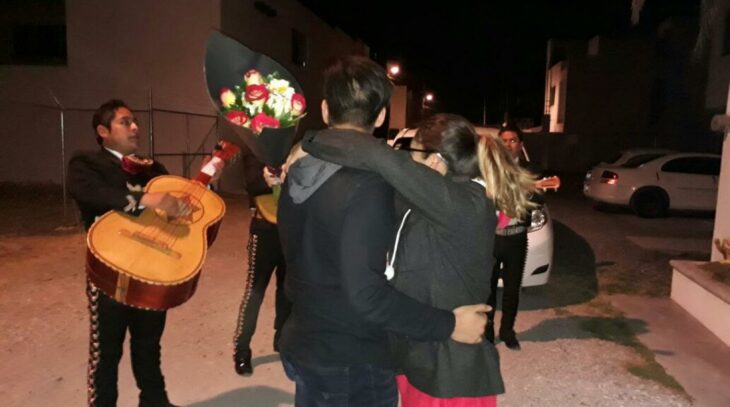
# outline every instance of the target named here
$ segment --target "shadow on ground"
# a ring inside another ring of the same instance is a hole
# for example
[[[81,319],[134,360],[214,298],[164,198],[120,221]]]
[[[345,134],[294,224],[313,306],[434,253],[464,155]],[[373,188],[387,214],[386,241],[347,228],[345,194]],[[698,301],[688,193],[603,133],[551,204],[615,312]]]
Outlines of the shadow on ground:
[[[523,288],[520,297],[520,310],[530,310],[561,307],[588,302],[598,294],[598,283],[596,273],[596,259],[592,249],[586,240],[562,223],[554,221],[553,225],[554,235],[554,255],[553,266],[548,284],[541,286]],[[500,298],[497,304],[501,304]]]
[[[520,341],[547,342],[562,339],[587,339],[596,338],[610,341],[625,346],[634,346],[636,339],[636,335],[647,332],[647,326],[644,321],[637,319],[629,319],[621,317],[613,317],[570,316],[546,320],[526,331],[520,333]]]
[[[278,407],[283,404],[293,405],[294,401],[294,395],[288,392],[275,388],[264,386],[255,386],[253,387],[246,387],[227,392],[210,399],[191,404],[188,407],[240,407],[244,406],[259,407]]]
[[[280,363],[280,358],[278,353],[274,353],[276,354],[271,354],[263,356],[253,358],[252,360],[252,364],[254,368],[259,366],[262,365],[270,363]]]
[[[669,217],[686,218],[709,219],[713,219],[715,216],[715,211],[697,210],[679,210],[673,209],[668,211],[667,216]],[[637,216],[631,208],[627,206],[606,204],[607,203],[594,203],[593,209],[600,212],[611,214],[621,214]]]

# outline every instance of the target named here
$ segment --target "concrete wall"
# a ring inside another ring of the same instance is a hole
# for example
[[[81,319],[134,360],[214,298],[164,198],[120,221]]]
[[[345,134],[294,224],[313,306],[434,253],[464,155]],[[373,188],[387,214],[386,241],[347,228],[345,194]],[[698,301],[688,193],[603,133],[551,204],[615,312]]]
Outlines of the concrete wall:
[[[565,112],[568,84],[568,62],[564,61],[556,64],[549,69],[548,78],[549,82],[548,93],[546,97],[548,101],[550,118],[550,124],[549,131],[552,132],[562,133],[565,128]]]
[[[550,59],[547,75],[546,99],[550,115],[549,135],[543,139],[535,138],[537,147],[553,169],[567,171],[583,171],[592,165],[625,148],[651,145],[653,141],[647,132],[651,98],[653,67],[653,52],[650,43],[629,38],[617,39],[595,37],[589,41],[548,41],[548,55]],[[553,104],[549,104],[551,88],[554,88]],[[566,137],[561,138],[559,133],[563,133]]]
[[[647,137],[647,133],[650,104],[653,67],[653,57],[651,45],[643,41],[626,39],[614,40],[601,38],[597,55],[571,59],[569,63],[569,74],[565,132],[580,134],[583,142],[588,142],[602,149],[616,150],[636,146],[646,146],[651,142]]]
[[[213,114],[203,79],[204,42],[210,30],[220,26],[220,2],[215,0],[161,1],[129,0],[122,6],[109,7],[109,3],[89,0],[66,0],[67,53],[67,66],[56,67],[36,66],[1,66],[0,73],[3,82],[0,98],[4,108],[0,112],[0,135],[7,146],[14,146],[13,150],[3,149],[0,165],[0,181],[39,182],[60,183],[64,164],[61,153],[63,147],[69,155],[73,150],[97,148],[91,123],[92,110],[111,97],[124,99],[140,118],[141,132],[148,133],[149,115],[144,110],[148,109],[151,89],[154,108]],[[215,119],[193,118],[187,119],[180,115],[159,114],[155,116],[156,150],[163,152],[181,152],[186,144],[197,144]],[[68,111],[64,115],[65,135],[63,146],[61,141],[59,112],[51,108],[38,108],[34,104],[54,106],[52,93]],[[173,172],[182,173],[178,160],[161,159]],[[32,151],[34,159],[29,169],[27,155],[15,153]],[[140,152],[147,153],[148,147],[145,139]]]
[[[155,153],[180,153],[210,150],[217,137],[215,111],[207,92],[203,72],[205,45],[211,30],[220,30],[245,44],[278,60],[295,74],[302,85],[309,104],[309,113],[299,128],[321,125],[319,109],[321,71],[334,56],[353,53],[368,54],[367,46],[325,23],[295,0],[268,0],[264,3],[277,11],[276,17],[268,17],[254,6],[255,0],[131,0],[110,8],[110,3],[90,0],[66,0],[66,15],[68,59],[66,66],[0,66],[0,134],[5,146],[0,151],[0,181],[62,183],[62,169],[75,149],[97,149],[91,122],[92,111],[111,97],[124,99],[138,116],[145,139],[141,144],[141,153],[150,154],[147,137],[150,127],[150,93],[154,109],[195,113],[195,116],[157,111],[153,113]],[[293,65],[291,53],[293,28],[306,35],[308,43],[308,64],[304,67]],[[224,177],[225,184],[240,190],[243,176],[234,163]],[[184,174],[183,157],[159,157],[172,173]],[[51,92],[65,108],[63,144],[60,129],[60,113],[55,109]],[[191,172],[198,171],[198,159],[190,167]]]
[[[719,179],[719,185],[713,236],[713,240],[730,238],[730,128],[726,128],[724,134],[724,139],[721,164],[721,173]],[[717,261],[722,260],[722,256],[713,243],[712,248],[711,261]],[[730,116],[730,86],[727,93],[726,110],[725,114]]]
[[[713,33],[711,44],[711,54],[709,68],[707,95],[707,108],[711,110],[722,111],[723,106],[726,115],[730,115],[730,55],[721,55],[726,30],[730,28],[725,26],[730,20],[730,2],[721,2],[721,10],[718,14],[721,23]],[[714,228],[713,238],[730,238],[730,128],[726,128],[723,137],[721,172],[719,182],[718,198]],[[723,259],[713,243],[711,261]]]

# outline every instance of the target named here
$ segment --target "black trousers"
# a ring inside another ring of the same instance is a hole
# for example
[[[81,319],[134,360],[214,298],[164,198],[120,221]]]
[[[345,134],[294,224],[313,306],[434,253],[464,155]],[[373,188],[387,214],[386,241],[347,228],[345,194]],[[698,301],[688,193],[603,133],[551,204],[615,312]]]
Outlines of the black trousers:
[[[265,293],[272,276],[275,272],[276,276],[275,321],[274,320],[275,337],[274,342],[278,340],[280,329],[291,311],[291,303],[284,294],[284,284],[286,269],[284,258],[279,239],[278,231],[276,226],[261,219],[253,217],[250,227],[248,250],[248,267],[245,290],[239,310],[239,315],[236,332],[234,338],[235,352],[250,352],[250,343],[256,329],[258,316]]]
[[[501,336],[514,334],[514,326],[519,304],[519,297],[526,258],[527,248],[527,232],[508,236],[495,235],[494,254],[496,260],[491,281],[491,293],[487,301],[488,305],[492,306],[492,310],[488,314],[489,321],[493,322],[495,316],[497,297],[498,280],[501,274],[503,281],[502,318],[499,331]]]
[[[152,407],[167,406],[169,402],[165,388],[164,378],[161,372],[161,351],[160,342],[165,326],[166,312],[139,309],[124,305],[108,297],[88,281],[87,288],[91,323],[90,336],[90,352],[88,370],[88,389],[89,405],[96,407],[116,406],[118,394],[117,386],[118,366],[123,353],[123,344],[128,329],[130,334],[131,364],[137,385],[140,390],[139,407]]]

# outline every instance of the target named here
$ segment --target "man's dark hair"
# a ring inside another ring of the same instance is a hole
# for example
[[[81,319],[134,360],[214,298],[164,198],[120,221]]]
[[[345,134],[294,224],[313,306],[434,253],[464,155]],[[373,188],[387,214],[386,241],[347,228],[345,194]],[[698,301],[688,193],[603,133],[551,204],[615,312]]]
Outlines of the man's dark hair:
[[[381,110],[388,105],[391,95],[393,86],[384,69],[368,58],[360,56],[347,56],[339,59],[325,70],[324,77],[323,93],[328,105],[330,122],[334,125],[348,124],[365,129],[372,129]]]
[[[131,110],[122,100],[112,99],[101,105],[95,112],[92,119],[92,126],[96,135],[96,140],[99,145],[102,145],[103,140],[96,131],[98,125],[101,125],[108,129],[111,129],[111,122],[115,116],[116,110],[123,107]]]
[[[521,130],[515,123],[508,121],[509,122],[504,122],[500,127],[498,134],[499,135],[503,134],[505,132],[514,132],[517,136],[517,138],[521,141],[523,141],[523,135]]]
[[[435,114],[421,123],[415,137],[423,146],[425,150],[439,152],[447,164],[450,174],[475,177],[480,175],[478,163],[477,148],[479,137],[472,124],[462,117],[454,114]]]

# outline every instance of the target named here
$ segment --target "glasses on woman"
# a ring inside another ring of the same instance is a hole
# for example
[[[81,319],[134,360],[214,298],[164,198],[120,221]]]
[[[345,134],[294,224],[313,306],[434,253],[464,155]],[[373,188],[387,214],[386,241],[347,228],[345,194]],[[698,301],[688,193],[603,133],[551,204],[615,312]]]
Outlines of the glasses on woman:
[[[419,152],[429,154],[437,153],[437,151],[433,150],[426,149],[422,149],[411,147],[411,141],[414,139],[411,137],[405,137],[399,139],[395,141],[393,145],[393,149],[411,152]]]

